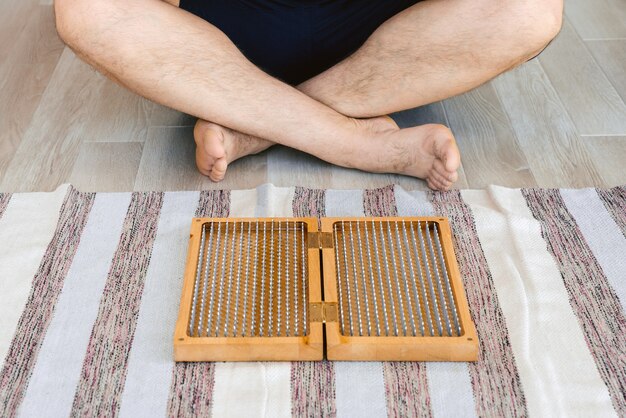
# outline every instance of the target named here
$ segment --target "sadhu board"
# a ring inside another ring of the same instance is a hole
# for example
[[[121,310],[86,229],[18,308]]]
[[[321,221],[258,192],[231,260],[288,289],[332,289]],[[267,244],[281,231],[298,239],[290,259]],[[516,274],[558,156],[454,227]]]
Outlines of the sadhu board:
[[[176,361],[308,361],[317,360],[402,361],[476,361],[478,353],[478,342],[453,249],[449,220],[439,217],[366,218],[193,218],[179,313],[174,336],[174,356]]]

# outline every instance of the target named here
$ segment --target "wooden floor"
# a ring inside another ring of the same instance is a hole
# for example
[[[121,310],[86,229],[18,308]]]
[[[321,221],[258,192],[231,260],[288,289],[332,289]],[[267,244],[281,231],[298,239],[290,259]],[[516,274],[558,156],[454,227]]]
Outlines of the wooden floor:
[[[426,189],[424,181],[393,175],[375,175],[336,167],[294,150],[278,147],[232,164],[225,181],[216,185],[197,173],[194,165],[193,118],[142,99],[110,82],[83,63],[56,36],[51,0],[0,0],[0,191],[49,191],[68,181],[84,191],[175,190],[218,188],[251,188],[264,183],[286,186],[298,185],[321,188],[364,188],[396,183],[408,189]],[[458,188],[483,188],[491,184],[513,187],[607,187],[626,183],[626,3],[622,0],[566,0],[566,19],[561,34],[540,57],[467,94],[427,106],[392,115],[402,127],[436,121],[451,126],[462,152],[463,166]]]

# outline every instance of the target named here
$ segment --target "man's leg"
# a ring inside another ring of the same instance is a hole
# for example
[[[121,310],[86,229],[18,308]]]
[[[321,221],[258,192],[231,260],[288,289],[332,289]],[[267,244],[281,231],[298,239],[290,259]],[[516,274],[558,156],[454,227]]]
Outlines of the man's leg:
[[[298,86],[299,90],[346,115],[360,118],[377,116],[426,104],[465,92],[536,55],[558,33],[561,24],[562,0],[478,0],[474,1],[452,0],[429,0],[415,4],[387,21],[376,30],[362,47],[352,55],[328,70]],[[219,126],[200,121],[196,133],[205,170],[223,177],[227,163],[248,153],[257,152],[270,146],[272,142],[239,134],[230,130],[221,130]]]
[[[304,151],[334,164],[375,172],[395,172],[426,179],[432,188],[447,188],[461,161],[451,132],[439,129],[423,132],[413,128],[380,132],[366,124],[345,116],[262,72],[248,61],[221,31],[203,20],[159,0],[55,0],[57,28],[62,39],[82,56],[112,77],[135,92],[160,103],[252,136],[272,139],[279,143]]]
[[[352,55],[328,70],[299,86],[301,91],[345,115],[362,118],[376,116],[423,105],[466,92],[537,55],[560,32],[563,4],[561,0],[428,0],[417,3],[383,23],[370,37],[364,45]]]

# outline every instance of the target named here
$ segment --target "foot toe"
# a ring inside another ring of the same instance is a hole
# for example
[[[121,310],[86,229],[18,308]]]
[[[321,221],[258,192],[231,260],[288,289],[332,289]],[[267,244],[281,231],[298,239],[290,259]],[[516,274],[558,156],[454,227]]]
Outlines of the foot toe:
[[[452,182],[456,181],[458,179],[458,175],[456,171],[452,172],[448,171],[442,161],[438,159],[436,159],[433,164],[433,170],[446,180]]]
[[[437,171],[436,170],[432,170],[429,174],[429,178],[431,178],[443,186],[447,187],[451,186],[452,182],[452,181],[447,178]]]
[[[217,160],[211,169],[209,175],[210,179],[215,182],[218,182],[224,179],[227,168],[227,161],[224,157]]]
[[[435,179],[431,177],[427,178],[427,183],[430,188],[437,191],[444,191],[448,189],[449,187]]]
[[[460,158],[460,153],[456,144],[452,139],[450,144],[445,148],[444,154],[442,158],[444,167],[446,171],[451,172],[456,172],[460,166],[461,161]]]

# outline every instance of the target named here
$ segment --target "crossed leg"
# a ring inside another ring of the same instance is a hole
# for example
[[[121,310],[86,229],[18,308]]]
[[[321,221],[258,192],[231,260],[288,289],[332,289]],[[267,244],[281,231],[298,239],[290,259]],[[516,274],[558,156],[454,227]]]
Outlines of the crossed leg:
[[[205,151],[205,162],[212,164],[207,173],[219,178],[230,160],[271,146],[264,138],[310,153],[334,164],[376,172],[396,172],[426,179],[430,188],[446,190],[455,179],[460,158],[450,130],[440,125],[428,125],[400,130],[375,116],[432,102],[470,89],[535,55],[556,35],[560,26],[561,0],[428,0],[413,6],[384,23],[355,54],[295,89],[268,76],[246,60],[223,33],[210,24],[190,14],[155,0],[94,0],[56,0],[57,28],[62,38],[85,59],[134,91],[156,101],[194,115],[203,120],[196,128],[196,139]]]

